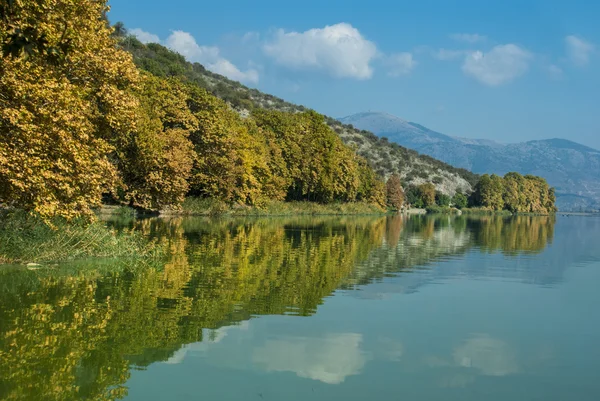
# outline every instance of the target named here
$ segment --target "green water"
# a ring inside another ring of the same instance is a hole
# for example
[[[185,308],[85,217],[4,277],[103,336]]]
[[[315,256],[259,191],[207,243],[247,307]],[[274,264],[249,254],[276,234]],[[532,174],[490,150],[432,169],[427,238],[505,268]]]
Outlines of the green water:
[[[372,400],[557,400],[600,400],[600,290],[600,218],[587,217],[460,218],[415,216],[374,218],[368,217],[238,220],[172,219],[110,223],[131,228],[164,242],[170,251],[161,268],[109,269],[105,260],[100,268],[60,269],[0,268],[0,400]]]

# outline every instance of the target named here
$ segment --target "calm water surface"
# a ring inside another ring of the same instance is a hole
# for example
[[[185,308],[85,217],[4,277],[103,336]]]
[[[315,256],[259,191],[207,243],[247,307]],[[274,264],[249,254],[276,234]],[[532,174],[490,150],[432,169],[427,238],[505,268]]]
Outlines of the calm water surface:
[[[555,400],[600,401],[600,217],[455,218],[409,217],[234,220],[211,221],[199,219],[147,220],[112,224],[137,230],[166,243],[170,252],[165,262],[145,266],[111,268],[111,261],[87,263],[84,269],[58,268],[50,270],[2,269],[0,275],[0,399],[5,400],[373,400]]]

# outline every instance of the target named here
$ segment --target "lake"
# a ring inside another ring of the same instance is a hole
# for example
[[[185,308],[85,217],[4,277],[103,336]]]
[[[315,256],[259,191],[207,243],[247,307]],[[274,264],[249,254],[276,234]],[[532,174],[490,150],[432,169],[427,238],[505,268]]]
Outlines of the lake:
[[[596,401],[600,399],[600,218],[583,216],[511,217],[390,216],[386,217],[334,217],[210,220],[198,218],[110,221],[116,228],[137,230],[165,244],[169,257],[158,265],[110,268],[116,261],[88,261],[38,270],[10,267],[0,268],[0,399],[5,400],[371,400],[493,400]]]

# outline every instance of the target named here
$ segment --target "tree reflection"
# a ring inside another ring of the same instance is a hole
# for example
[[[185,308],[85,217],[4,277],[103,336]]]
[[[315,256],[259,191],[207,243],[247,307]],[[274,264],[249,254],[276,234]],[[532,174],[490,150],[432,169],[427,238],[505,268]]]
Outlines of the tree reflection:
[[[106,400],[124,397],[127,393],[126,383],[131,368],[142,368],[158,361],[167,361],[185,344],[203,341],[203,329],[214,329],[248,320],[254,315],[275,314],[311,315],[333,290],[367,283],[403,270],[425,265],[445,256],[462,254],[474,246],[486,252],[500,251],[510,255],[526,252],[539,252],[553,239],[553,217],[484,218],[480,219],[413,216],[389,216],[380,218],[322,218],[215,220],[197,219],[144,220],[127,223],[133,228],[164,243],[168,255],[161,265],[133,268],[122,267],[112,270],[90,268],[89,261],[78,274],[63,274],[61,268],[32,271],[25,269],[1,270],[0,280],[0,398],[7,400]],[[276,365],[273,369],[289,369]]]
[[[551,243],[554,235],[555,215],[549,216],[516,216],[512,217],[490,216],[475,219],[471,218],[467,219],[468,225],[474,234],[475,245],[484,251],[488,252],[501,251],[506,254],[513,255],[520,253],[536,253],[542,251],[547,245]]]

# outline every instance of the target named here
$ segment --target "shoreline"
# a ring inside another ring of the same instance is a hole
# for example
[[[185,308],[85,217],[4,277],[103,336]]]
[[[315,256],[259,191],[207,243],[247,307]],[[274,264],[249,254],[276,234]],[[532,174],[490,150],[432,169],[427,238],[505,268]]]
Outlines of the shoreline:
[[[227,205],[218,201],[207,199],[198,199],[188,198],[183,204],[181,210],[139,211],[127,206],[103,205],[96,210],[97,214],[106,216],[141,217],[275,217],[298,216],[358,216],[363,215],[382,216],[389,214],[388,210],[383,209],[376,205],[362,202],[357,202],[326,204],[322,204],[311,202],[273,202],[260,207],[250,206]]]

